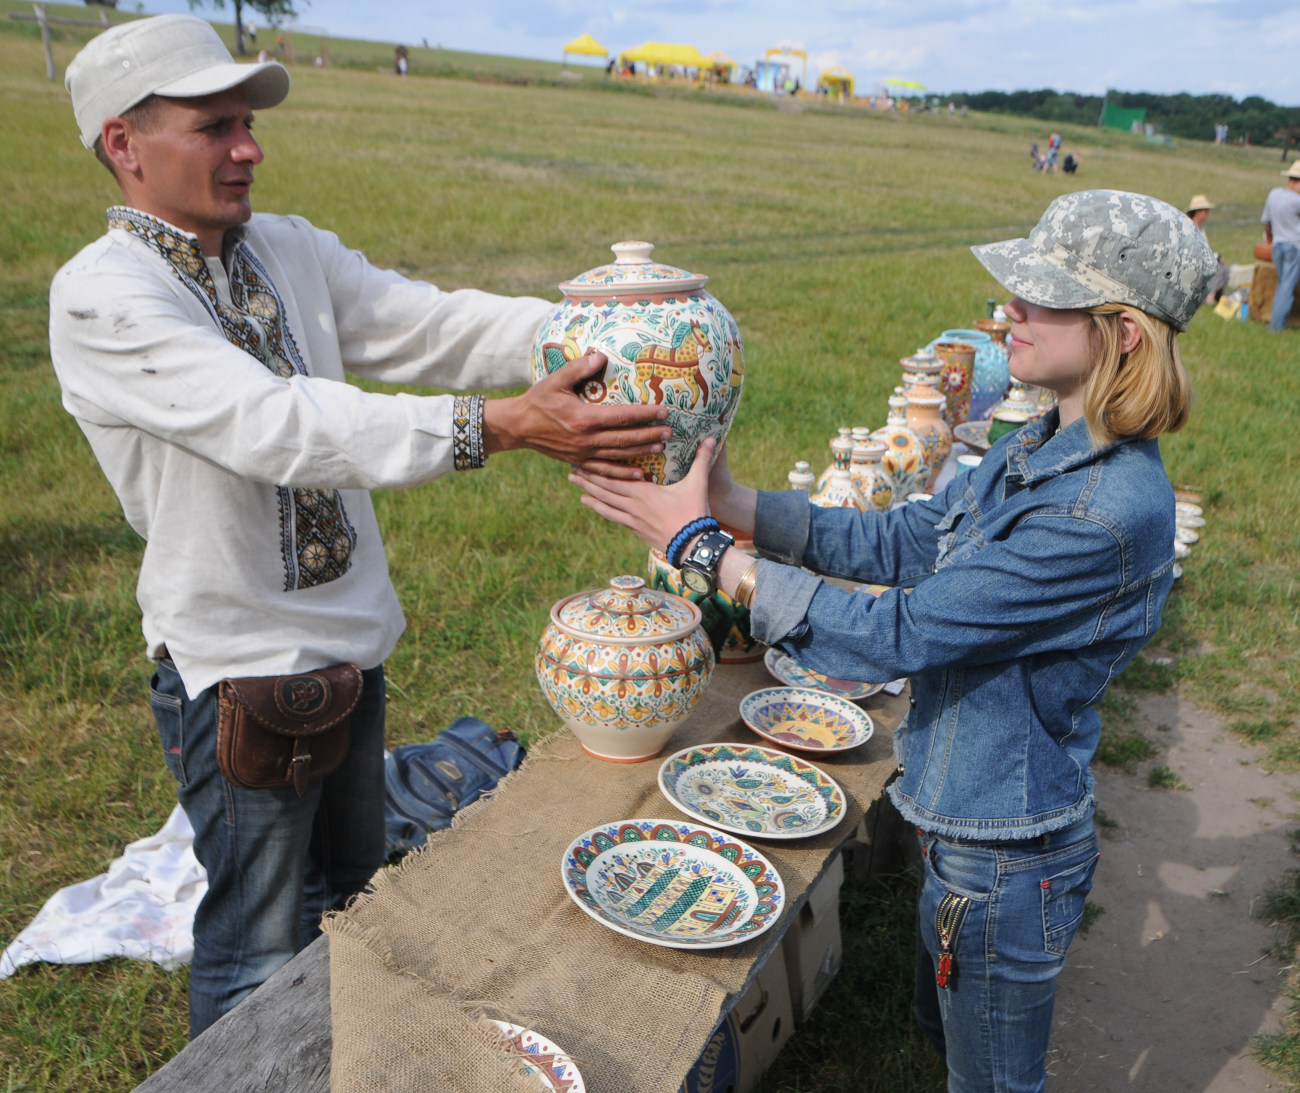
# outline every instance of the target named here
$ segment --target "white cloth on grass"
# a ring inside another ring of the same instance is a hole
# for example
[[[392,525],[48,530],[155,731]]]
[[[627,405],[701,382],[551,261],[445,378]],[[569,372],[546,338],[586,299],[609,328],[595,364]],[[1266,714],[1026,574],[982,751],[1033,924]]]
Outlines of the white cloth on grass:
[[[189,962],[193,953],[192,923],[198,903],[207,889],[206,873],[193,854],[193,831],[183,811],[177,805],[162,828],[155,834],[129,844],[104,874],[57,891],[46,903],[33,920],[0,955],[0,978],[6,978],[25,965],[37,962],[76,964],[117,957],[151,960],[169,970]]]

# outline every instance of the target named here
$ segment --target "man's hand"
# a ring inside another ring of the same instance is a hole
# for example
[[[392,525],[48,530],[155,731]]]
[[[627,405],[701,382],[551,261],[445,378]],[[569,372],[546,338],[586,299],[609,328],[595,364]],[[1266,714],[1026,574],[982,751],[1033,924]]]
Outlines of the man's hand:
[[[661,452],[672,431],[663,423],[668,415],[667,407],[634,405],[590,405],[575,392],[582,382],[601,370],[607,362],[604,354],[594,353],[570,362],[538,382],[522,395],[485,401],[484,409],[484,442],[486,454],[528,447],[554,459],[599,475],[632,480],[644,478],[640,469],[624,461]]]

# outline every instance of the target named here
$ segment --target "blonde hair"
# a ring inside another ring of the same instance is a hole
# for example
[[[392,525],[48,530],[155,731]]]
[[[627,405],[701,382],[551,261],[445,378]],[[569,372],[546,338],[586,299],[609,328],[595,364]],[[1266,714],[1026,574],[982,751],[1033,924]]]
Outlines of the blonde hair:
[[[1171,324],[1133,307],[1112,302],[1084,309],[1091,319],[1096,361],[1084,387],[1083,412],[1089,434],[1096,447],[1127,435],[1149,439],[1183,428],[1190,414],[1191,386],[1176,345],[1177,332]],[[1124,353],[1122,317],[1128,315],[1137,325],[1141,335],[1138,345]]]

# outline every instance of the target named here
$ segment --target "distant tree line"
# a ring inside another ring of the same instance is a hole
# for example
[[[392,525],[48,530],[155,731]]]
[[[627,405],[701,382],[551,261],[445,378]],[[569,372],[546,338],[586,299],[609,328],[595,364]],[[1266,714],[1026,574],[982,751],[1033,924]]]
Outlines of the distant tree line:
[[[1279,106],[1259,96],[1249,96],[1239,101],[1224,94],[1193,95],[1185,93],[1168,95],[1140,92],[1109,91],[1107,97],[1113,105],[1146,109],[1146,119],[1158,132],[1189,139],[1212,141],[1216,124],[1229,125],[1229,141],[1235,143],[1245,138],[1257,145],[1281,145],[1280,129],[1300,124],[1300,107]],[[965,105],[973,110],[1029,116],[1055,122],[1097,125],[1102,109],[1103,97],[1044,89],[1007,92],[960,93],[949,96],[957,105]]]

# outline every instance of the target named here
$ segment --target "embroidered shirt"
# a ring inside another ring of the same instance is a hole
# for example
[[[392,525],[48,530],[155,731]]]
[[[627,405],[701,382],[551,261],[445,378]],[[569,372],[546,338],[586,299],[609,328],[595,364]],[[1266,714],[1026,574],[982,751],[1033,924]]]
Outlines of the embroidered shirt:
[[[301,218],[257,215],[243,228],[228,232],[223,260],[205,259],[193,236],[133,209],[110,209],[110,230],[56,274],[51,293],[51,353],[65,403],[86,434],[132,525],[147,541],[137,589],[150,656],[167,646],[192,696],[223,677],[290,672],[348,660],[369,668],[388,656],[405,624],[388,576],[368,488],[417,485],[459,466],[481,465],[481,401],[457,396],[372,395],[342,381],[345,370],[376,379],[465,389],[526,383],[531,337],[550,306],[542,300],[502,298],[471,290],[447,293],[374,266]]]

